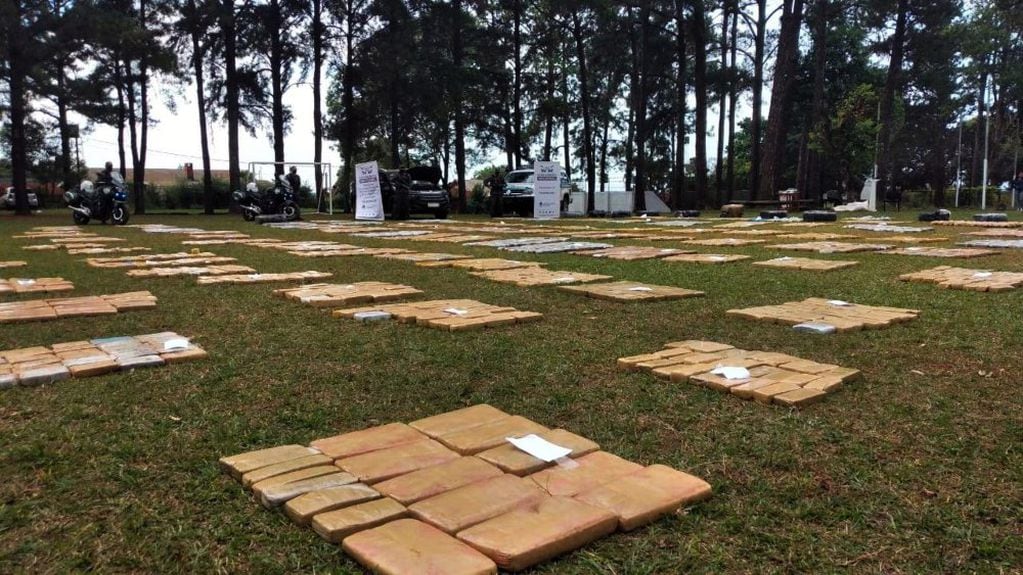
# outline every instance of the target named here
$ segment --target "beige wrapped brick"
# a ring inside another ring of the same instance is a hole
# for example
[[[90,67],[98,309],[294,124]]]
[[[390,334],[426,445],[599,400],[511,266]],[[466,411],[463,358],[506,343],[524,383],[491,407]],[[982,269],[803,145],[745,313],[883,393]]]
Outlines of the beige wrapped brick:
[[[274,477],[310,468],[327,466],[331,465],[332,461],[328,456],[317,453],[264,467],[251,471],[242,475],[241,482],[244,488],[250,488],[255,484]]]
[[[384,425],[317,440],[310,443],[311,447],[321,450],[325,454],[335,459],[344,458],[425,439],[427,437],[404,423],[392,423]]]
[[[413,516],[452,534],[512,510],[534,504],[548,496],[533,483],[528,480],[511,475],[501,475],[492,478],[467,485],[418,502],[410,506],[409,510]]]
[[[393,478],[407,473],[426,468],[456,459],[460,456],[432,439],[418,441],[338,460],[335,464],[345,471],[354,474],[360,481],[371,484]]]
[[[67,366],[73,378],[74,377],[85,377],[96,376],[116,371],[120,368],[119,364],[114,360],[110,359],[103,359],[101,360],[85,363],[81,363]]]
[[[524,476],[554,465],[534,457],[511,444],[507,443],[480,453],[476,457],[493,464],[505,472],[520,476]],[[562,429],[557,429],[536,435],[552,443],[572,450],[568,457],[577,458],[599,450],[600,446],[596,443],[588,439]]]
[[[509,417],[497,420],[442,436],[438,438],[444,444],[455,451],[463,455],[471,455],[500,445],[505,442],[505,437],[512,437],[548,431],[546,427],[520,416],[509,416]]]
[[[281,505],[294,498],[303,494],[323,489],[351,484],[357,481],[351,474],[339,472],[315,476],[264,487],[259,487],[271,479],[254,485],[252,490],[258,497],[260,502],[264,507],[271,508]]]
[[[825,374],[806,383],[803,387],[804,389],[821,391],[827,393],[831,393],[839,390],[844,383],[843,379],[840,377]]]
[[[624,531],[632,530],[651,522],[662,516],[673,512],[682,506],[709,498],[712,492],[711,485],[699,478],[662,465],[652,465],[641,470],[618,479],[614,481],[576,495],[576,499],[611,512],[618,518],[618,525]]]
[[[497,575],[497,567],[493,561],[466,544],[428,524],[412,519],[401,519],[352,535],[343,541],[342,548],[364,567],[378,575]]]
[[[285,513],[292,521],[301,526],[308,526],[315,515],[381,498],[381,494],[373,488],[361,483],[356,483],[312,491],[298,496],[288,501],[283,508]]]
[[[678,383],[684,383],[689,381],[690,377],[713,370],[717,364],[715,363],[707,363],[703,364],[679,364],[653,369],[652,373],[656,376],[662,379],[666,379]]]
[[[775,383],[752,390],[752,398],[756,401],[762,403],[771,403],[774,397],[782,394],[801,389],[801,387],[795,384],[784,382],[779,383]]]
[[[204,359],[208,357],[208,353],[204,350],[200,348],[192,347],[194,348],[179,351],[163,353],[159,354],[161,358],[168,363],[174,363]]]
[[[489,520],[458,533],[458,539],[469,544],[495,561],[499,568],[510,571],[520,571],[581,547],[614,532],[618,523],[618,516],[608,511],[570,498],[553,497],[541,500],[536,505],[516,510]]]
[[[826,396],[826,392],[821,390],[802,388],[777,395],[773,397],[773,402],[783,405],[800,408],[817,402],[821,400]]]
[[[318,453],[315,449],[299,445],[285,445],[276,447],[248,452],[232,456],[224,457],[219,460],[219,464],[222,470],[230,475],[239,482],[244,474],[260,468]]]
[[[747,382],[729,389],[729,392],[734,395],[743,399],[752,399],[755,391],[762,388],[777,384],[778,382],[768,379],[763,379],[755,378]]]
[[[552,496],[573,496],[581,492],[586,491],[642,469],[640,465],[603,451],[598,451],[574,460],[576,465],[568,466],[558,466],[543,470],[527,477]]]
[[[383,498],[315,515],[312,519],[311,526],[316,533],[329,542],[334,543],[340,543],[348,536],[407,516],[407,511],[404,506],[389,498]]]
[[[459,458],[442,464],[412,472],[374,485],[374,488],[384,495],[388,496],[405,505],[409,505],[430,497],[467,485],[502,475],[502,471],[493,465],[473,456]]]
[[[304,467],[283,473],[274,475],[248,485],[257,495],[262,491],[274,487],[288,483],[340,472],[338,468],[329,462],[309,467]],[[244,482],[245,474],[240,481]]]
[[[488,404],[480,404],[421,419],[411,422],[409,426],[435,439],[441,436],[450,434],[509,417],[508,414]]]

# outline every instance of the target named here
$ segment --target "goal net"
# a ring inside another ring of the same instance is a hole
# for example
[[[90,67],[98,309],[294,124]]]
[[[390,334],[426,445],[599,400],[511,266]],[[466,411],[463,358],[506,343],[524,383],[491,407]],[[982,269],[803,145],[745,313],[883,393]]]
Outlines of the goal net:
[[[317,213],[324,213],[333,214],[333,171],[331,162],[284,162],[262,161],[262,162],[248,162],[249,181],[273,181],[277,172],[284,174],[289,173],[291,167],[294,166],[300,178],[302,187],[306,187],[310,190],[315,201]],[[320,174],[320,189],[317,189],[316,174]],[[301,190],[294,190],[297,195]]]

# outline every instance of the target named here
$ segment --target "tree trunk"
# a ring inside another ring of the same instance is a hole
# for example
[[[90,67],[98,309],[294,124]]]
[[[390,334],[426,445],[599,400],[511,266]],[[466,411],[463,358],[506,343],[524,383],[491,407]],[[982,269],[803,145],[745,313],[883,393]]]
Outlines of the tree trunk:
[[[139,59],[139,88],[141,112],[140,121],[140,136],[137,163],[134,167],[133,175],[135,195],[135,215],[144,215],[146,210],[145,201],[145,173],[148,145],[149,113],[148,88],[148,55],[144,50]],[[139,7],[139,14],[140,28],[146,31],[147,17],[147,0],[140,0]]]
[[[626,191],[633,189],[633,176],[635,164],[634,146],[635,130],[635,114],[637,101],[636,96],[639,90],[640,50],[639,35],[636,27],[635,12],[631,6],[627,13],[629,25],[630,52],[631,60],[629,70],[629,89],[626,139],[624,148],[625,162],[624,185]]]
[[[463,73],[463,43],[462,34],[463,6],[462,0],[453,0],[452,47],[452,62],[456,76],[456,80],[452,85],[455,132],[455,156],[458,197],[457,205],[459,212],[464,212],[467,204],[466,189],[465,124],[463,115],[461,91],[463,87],[461,80]]]
[[[734,153],[735,131],[735,117],[738,88],[737,48],[738,42],[738,27],[739,13],[737,4],[732,4],[733,12],[730,48],[730,67],[728,77],[728,94],[729,98],[728,113],[728,131],[727,156],[728,160],[726,176],[727,184],[727,192],[724,203],[732,203],[735,191],[735,160]]]
[[[321,106],[322,92],[323,41],[322,0],[312,0],[312,39],[313,61],[313,120],[314,142],[314,157],[313,161],[319,164],[322,160],[323,123]],[[324,191],[323,186],[323,174],[320,166],[316,165],[314,176],[314,193],[318,211],[322,211]]]
[[[890,150],[893,133],[892,126],[894,119],[894,108],[895,94],[900,81],[904,52],[904,42],[909,5],[909,0],[899,0],[896,17],[896,26],[891,41],[889,67],[880,106],[880,120],[878,162],[878,177],[885,183],[891,184],[890,171],[891,173]],[[882,186],[878,193],[884,193],[886,186]]]
[[[60,164],[64,189],[68,190],[76,183],[72,168],[70,137],[70,131],[68,121],[68,99],[66,89],[65,69],[62,61],[58,70],[53,71],[56,77],[57,88],[56,101],[58,113],[58,129],[61,146],[61,160]]]
[[[240,108],[240,92],[238,83],[236,45],[236,33],[234,0],[221,0],[221,28],[224,45],[226,101],[226,112],[228,132],[229,177],[231,190],[241,190],[241,178],[239,144]],[[232,203],[233,209],[238,208]]]
[[[749,194],[751,199],[757,198],[761,177],[761,125],[762,121],[764,70],[767,19],[767,0],[757,0],[758,12],[755,30],[754,49],[753,108],[751,123],[751,151],[750,190]]]
[[[813,94],[811,108],[811,121],[805,124],[800,146],[800,157],[796,187],[803,198],[818,199],[822,197],[820,186],[820,154],[809,145],[810,134],[823,132],[825,105],[825,78],[827,58],[827,43],[828,23],[831,17],[831,0],[818,0],[813,26],[814,74]]]
[[[356,134],[355,119],[353,114],[354,98],[354,80],[352,69],[354,62],[354,36],[355,0],[346,0],[346,20],[347,24],[345,36],[345,55],[346,59],[342,76],[343,88],[342,106],[345,112],[344,131],[341,144],[343,157],[342,188],[344,194],[352,187],[352,176],[354,169],[354,159],[356,140]],[[354,206],[349,207],[354,211]]]
[[[522,111],[521,107],[522,93],[522,65],[521,50],[522,46],[521,33],[521,27],[522,11],[521,0],[513,0],[513,46],[514,50],[513,65],[513,115],[512,140],[514,147],[514,154],[515,164],[509,163],[509,168],[513,169],[519,167],[523,161],[522,124]]]
[[[639,73],[638,90],[636,94],[635,143],[636,144],[634,211],[645,211],[646,169],[647,103],[648,62],[646,56],[649,52],[649,44],[652,33],[650,21],[651,9],[647,3],[640,9],[639,35],[639,58],[640,66]]]
[[[717,149],[715,167],[715,200],[709,205],[719,205],[723,196],[724,174],[724,156],[726,108],[726,100],[727,92],[725,88],[727,80],[720,87],[718,106]],[[731,5],[726,3],[722,12],[722,24],[720,40],[720,67],[723,75],[727,69],[728,57],[728,36]]]
[[[140,190],[140,181],[137,174],[140,160],[138,130],[138,115],[136,109],[137,101],[133,66],[130,61],[126,60],[125,64],[126,74],[126,90],[128,105],[128,122],[130,143],[131,163],[133,169],[132,176],[133,193],[135,197],[135,208],[137,214],[140,202],[144,202],[144,197],[141,201],[139,198],[144,195]]]
[[[760,165],[762,171],[761,182],[758,195],[758,199],[772,199],[783,184],[782,176],[788,130],[790,122],[789,113],[799,60],[799,36],[802,22],[803,0],[784,0],[777,51],[774,79],[772,87],[770,107]]]
[[[390,129],[389,140],[391,156],[391,169],[400,169],[401,163],[399,145],[400,136],[399,129],[399,102],[396,94],[392,94],[390,100],[390,118],[389,127]]]
[[[706,43],[707,26],[705,13],[704,0],[693,0],[693,28],[694,60],[694,85],[696,98],[695,121],[695,154],[696,184],[695,197],[690,202],[693,208],[701,208],[705,203],[707,198],[708,184],[707,139],[708,115],[707,60]],[[678,145],[684,146],[684,138]]]
[[[191,29],[192,57],[192,64],[195,77],[197,105],[199,117],[200,139],[203,173],[203,195],[204,213],[211,216],[214,212],[215,197],[213,189],[207,125],[203,64],[205,56],[205,49],[200,38],[202,34],[197,25],[193,25]],[[189,0],[189,9],[194,18],[198,18],[198,11],[195,0]]]
[[[17,215],[29,215],[31,211],[28,200],[27,180],[28,160],[25,127],[26,115],[26,82],[27,76],[26,63],[22,45],[24,32],[21,22],[22,16],[21,3],[15,0],[12,4],[15,19],[5,31],[11,36],[7,39],[8,49],[7,58],[8,62],[9,104],[11,151],[12,183],[15,190],[15,209]]]
[[[677,143],[674,148],[674,156],[672,176],[671,206],[673,210],[694,208],[686,197],[685,180],[685,145],[686,130],[685,123],[687,90],[686,83],[686,67],[685,18],[685,2],[681,0],[674,0],[674,11],[676,31],[675,38],[675,59],[676,63],[674,112],[675,130],[673,138]]]
[[[123,181],[127,175],[126,168],[125,131],[126,118],[127,114],[125,99],[125,84],[123,64],[120,56],[115,57],[115,83],[118,101],[117,111],[118,133],[117,139],[119,163],[119,171]]]
[[[271,107],[274,156],[274,168],[275,178],[284,174],[285,170],[284,138],[285,134],[285,124],[283,100],[284,91],[283,80],[283,72],[284,62],[282,34],[285,33],[283,26],[282,8],[277,0],[271,0],[270,4],[272,21],[268,27],[270,32],[270,52],[269,56],[271,77]],[[299,190],[295,190],[296,195]]]
[[[587,198],[588,205],[593,205],[595,201],[596,177],[593,144],[592,122],[590,106],[591,96],[588,75],[588,69],[583,28],[577,11],[572,14],[573,23],[572,32],[575,45],[578,70],[580,97],[583,125],[583,155],[584,159],[587,185]]]

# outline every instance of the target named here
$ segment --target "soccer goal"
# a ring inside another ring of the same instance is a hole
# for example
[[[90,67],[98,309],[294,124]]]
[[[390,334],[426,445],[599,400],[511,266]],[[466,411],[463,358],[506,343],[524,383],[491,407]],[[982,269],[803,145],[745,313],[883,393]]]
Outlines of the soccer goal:
[[[262,161],[260,162],[248,162],[249,181],[264,180],[273,180],[277,167],[282,167],[282,173],[287,174],[292,166],[296,167],[303,184],[307,186],[312,190],[317,203],[317,213],[327,213],[333,216],[333,171],[331,163],[323,162],[284,162]],[[315,190],[316,174],[321,174],[323,190]]]

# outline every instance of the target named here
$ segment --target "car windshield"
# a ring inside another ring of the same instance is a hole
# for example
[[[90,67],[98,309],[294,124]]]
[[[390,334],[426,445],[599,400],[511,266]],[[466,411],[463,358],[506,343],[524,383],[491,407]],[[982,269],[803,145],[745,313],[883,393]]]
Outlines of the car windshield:
[[[509,173],[506,177],[506,183],[533,183],[533,171],[521,171],[519,172],[513,172]]]

